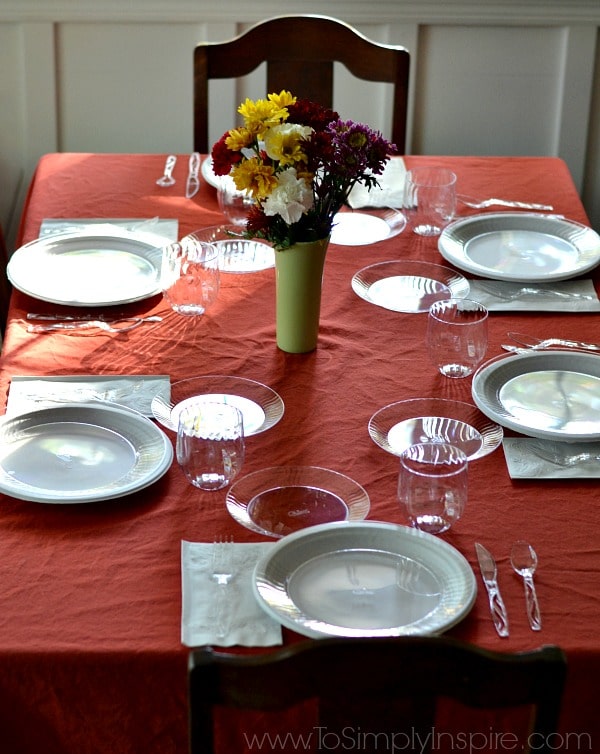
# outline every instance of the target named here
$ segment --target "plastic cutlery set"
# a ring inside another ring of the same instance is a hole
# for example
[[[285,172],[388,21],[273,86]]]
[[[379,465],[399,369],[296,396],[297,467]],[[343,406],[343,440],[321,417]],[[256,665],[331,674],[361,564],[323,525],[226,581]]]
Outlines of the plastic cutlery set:
[[[97,329],[112,333],[128,332],[146,323],[162,322],[162,317],[157,315],[136,317],[130,316],[113,316],[109,317],[99,316],[46,314],[27,313],[27,320],[31,322],[27,327],[27,332],[42,333],[58,331],[71,331]]]
[[[194,152],[190,155],[188,167],[188,175],[186,183],[186,198],[190,199],[194,197],[198,191],[200,185],[199,181],[200,155],[198,152]],[[172,175],[177,161],[177,155],[169,155],[166,159],[163,176],[156,180],[156,184],[162,187],[167,188],[173,186],[176,182]]]
[[[542,623],[538,600],[533,578],[538,562],[537,555],[533,547],[525,541],[519,540],[513,544],[511,552],[511,565],[515,573],[523,578],[527,614],[531,630],[540,631]],[[484,584],[488,593],[490,611],[495,629],[500,637],[509,637],[509,624],[507,610],[501,595],[497,579],[497,569],[494,557],[481,543],[474,543]]]
[[[476,198],[459,194],[456,198],[466,206],[476,209],[483,209],[496,206],[517,209],[544,211],[553,211],[553,206],[549,205],[501,199],[499,198],[491,198],[483,200],[477,200]]]

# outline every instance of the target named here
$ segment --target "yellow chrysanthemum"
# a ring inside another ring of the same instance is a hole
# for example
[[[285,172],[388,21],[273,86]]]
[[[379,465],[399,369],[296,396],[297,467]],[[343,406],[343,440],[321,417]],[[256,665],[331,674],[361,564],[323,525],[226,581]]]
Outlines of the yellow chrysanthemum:
[[[293,124],[282,124],[273,127],[266,132],[264,136],[264,145],[266,152],[270,159],[277,161],[283,166],[288,165],[292,165],[301,161],[306,161],[306,155],[304,149],[304,140],[310,137],[312,130],[310,127]]]
[[[240,151],[251,144],[253,139],[253,134],[247,129],[242,127],[230,130],[228,136],[225,141],[227,148],[233,151]]]
[[[254,101],[248,99],[237,109],[244,119],[245,127],[254,135],[260,137],[269,128],[278,124],[288,116],[288,111],[275,103],[268,100],[261,99]]]
[[[235,183],[238,190],[247,190],[255,199],[260,200],[266,198],[277,185],[277,179],[271,166],[263,163],[258,158],[254,157],[237,164],[232,168],[231,175]]]
[[[287,107],[296,103],[297,98],[288,91],[282,90],[279,94],[273,93],[268,95],[268,99],[274,103],[278,107],[282,109]]]

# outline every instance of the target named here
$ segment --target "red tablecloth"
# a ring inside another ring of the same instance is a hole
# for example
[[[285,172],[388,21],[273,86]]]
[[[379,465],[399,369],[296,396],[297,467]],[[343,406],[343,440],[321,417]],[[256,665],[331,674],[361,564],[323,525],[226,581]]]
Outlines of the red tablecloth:
[[[0,737],[5,751],[56,754],[182,752],[186,751],[186,649],[181,643],[180,540],[211,541],[217,534],[232,534],[238,542],[261,539],[235,523],[224,507],[224,493],[203,493],[191,487],[175,463],[165,477],[148,489],[123,499],[92,505],[44,505],[0,497]],[[397,459],[375,446],[366,429],[371,414],[388,403],[413,397],[435,396],[470,401],[471,380],[447,380],[433,370],[424,352],[426,316],[394,313],[366,303],[351,290],[351,275],[368,264],[391,259],[418,259],[441,263],[436,241],[406,233],[369,247],[330,246],[326,263],[319,346],[313,354],[288,355],[275,348],[273,270],[241,275],[224,275],[218,303],[201,319],[178,317],[157,297],[124,308],[131,312],[163,315],[163,322],[120,335],[27,334],[24,318],[27,311],[55,308],[14,292],[1,362],[0,391],[5,397],[12,375],[166,373],[174,380],[205,374],[232,374],[258,380],[278,391],[285,403],[285,416],[273,429],[249,439],[244,474],[271,465],[299,464],[324,466],[349,475],[365,487],[371,498],[370,519],[406,523],[396,499]],[[569,658],[569,678],[563,718],[564,734],[584,734],[577,747],[556,750],[593,751],[600,747],[600,728],[595,702],[595,679],[600,675],[599,522],[597,484],[593,481],[510,481],[502,449],[470,465],[470,496],[463,519],[444,537],[475,565],[474,541],[485,542],[498,559],[500,583],[512,623],[509,640],[495,635],[477,569],[479,592],[473,611],[451,634],[489,648],[516,652],[551,642],[563,646]],[[178,218],[180,234],[222,222],[213,188],[204,183],[194,200],[184,199],[187,156],[179,157],[175,186],[166,190],[155,185],[165,160],[161,155],[53,154],[40,160],[23,213],[20,242],[36,239],[43,218]],[[557,212],[584,223],[587,219],[565,164],[554,158],[406,157],[407,164],[446,164],[456,171],[461,192],[481,196],[503,196],[552,204]],[[491,315],[489,356],[497,355],[509,329],[598,340],[597,315],[496,313]],[[522,582],[510,571],[509,552],[513,540],[530,539],[539,554],[538,591],[544,623],[542,633],[532,633],[527,625]],[[284,629],[285,642],[298,638]]]

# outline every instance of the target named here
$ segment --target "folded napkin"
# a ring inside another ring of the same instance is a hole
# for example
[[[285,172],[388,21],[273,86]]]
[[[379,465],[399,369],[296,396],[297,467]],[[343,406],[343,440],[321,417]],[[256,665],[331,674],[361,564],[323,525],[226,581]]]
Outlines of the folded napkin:
[[[232,544],[229,548],[230,566],[233,576],[226,586],[217,584],[211,577],[215,545],[182,541],[181,559],[182,575],[182,615],[181,642],[190,647],[211,644],[223,646],[269,646],[283,643],[281,625],[266,614],[257,601],[253,593],[252,580],[254,566],[273,543]],[[217,609],[224,615],[227,628],[225,637],[218,636]],[[217,600],[223,600],[218,607]]]
[[[60,219],[48,218],[42,221],[39,236],[43,237],[59,233],[66,233],[83,231],[91,227],[97,229],[105,228],[108,230],[116,228],[133,232],[137,231],[151,233],[162,236],[171,241],[176,241],[178,237],[178,221],[174,219],[164,219],[156,217],[149,219],[125,218],[114,219],[88,218]]]
[[[571,466],[553,462],[542,456],[551,457],[557,451],[560,457],[574,456],[581,452],[590,452],[600,456],[600,443],[570,443],[530,438],[505,438],[503,440],[503,449],[510,477],[514,479],[600,478],[600,461],[581,462]]]
[[[406,169],[403,159],[399,157],[392,157],[386,165],[383,173],[376,177],[380,187],[374,187],[369,191],[363,184],[356,184],[351,191],[347,201],[352,208],[379,207],[402,208],[404,201],[404,188]]]
[[[469,298],[477,300],[491,311],[546,311],[587,312],[600,311],[600,301],[595,291],[593,283],[591,279],[561,281],[548,284],[534,284],[490,280],[480,281],[473,279],[469,280],[470,288]],[[574,298],[569,298],[554,294],[550,291],[568,294],[575,294]],[[539,290],[539,293],[527,293],[521,290],[529,287]],[[589,296],[593,298],[577,298],[577,296]]]
[[[168,375],[114,375],[106,376],[78,375],[62,376],[12,376],[9,390],[6,413],[13,415],[59,403],[104,401],[116,403],[133,409],[152,418],[151,402],[156,395],[160,395],[168,402],[170,398],[170,379]]]

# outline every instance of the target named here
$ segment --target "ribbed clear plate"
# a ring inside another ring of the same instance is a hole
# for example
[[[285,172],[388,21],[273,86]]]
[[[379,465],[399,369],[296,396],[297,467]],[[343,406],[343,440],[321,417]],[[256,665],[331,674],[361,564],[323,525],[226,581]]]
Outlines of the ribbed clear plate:
[[[371,417],[368,427],[370,436],[377,445],[388,452],[398,456],[411,445],[429,441],[450,443],[462,449],[470,461],[480,458],[492,452],[501,444],[503,437],[502,427],[492,421],[475,406],[464,402],[433,398],[415,398],[389,404],[378,411]]]
[[[157,395],[152,401],[151,407],[154,418],[166,428],[177,431],[179,414],[183,408],[193,402],[202,401],[228,403],[237,407],[242,413],[244,421],[244,432],[247,437],[267,430],[279,422],[284,413],[284,402],[274,390],[259,382],[249,379],[226,375],[206,375],[186,379],[175,382],[171,385],[170,400],[166,400],[162,395]]]
[[[248,529],[272,537],[282,537],[307,527],[334,521],[361,520],[367,516],[370,508],[369,496],[363,488],[350,478],[333,470],[311,466],[283,466],[263,469],[247,475],[233,484],[226,496],[226,506],[233,518]]]
[[[434,301],[450,298],[464,298],[468,295],[470,288],[468,281],[461,275],[452,269],[431,263],[407,260],[395,260],[373,264],[358,271],[352,279],[352,288],[359,297],[373,304],[392,311],[413,313],[426,312]]]
[[[218,263],[221,272],[238,274],[256,272],[274,267],[275,263],[275,253],[272,246],[260,240],[240,238],[243,229],[234,225],[220,225],[197,230],[185,237],[200,241],[211,243],[217,247],[220,253]]]

